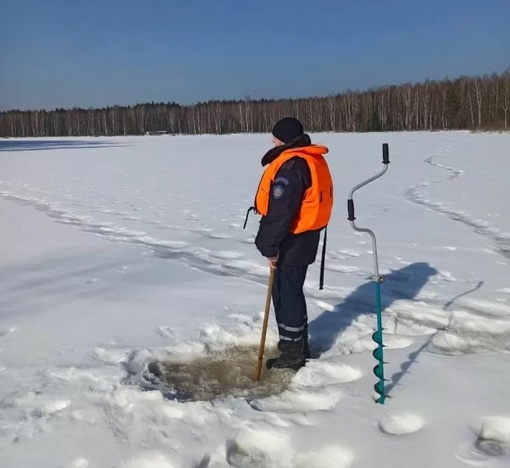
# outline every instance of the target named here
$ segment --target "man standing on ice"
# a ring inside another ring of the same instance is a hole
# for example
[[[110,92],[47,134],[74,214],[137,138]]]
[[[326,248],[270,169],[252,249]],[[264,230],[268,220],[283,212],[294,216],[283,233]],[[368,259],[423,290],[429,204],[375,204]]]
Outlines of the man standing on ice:
[[[266,368],[286,368],[296,370],[304,366],[309,357],[307,308],[303,288],[308,266],[316,261],[321,229],[326,227],[330,219],[333,203],[333,182],[324,156],[329,151],[325,146],[312,144],[310,137],[306,134],[300,121],[294,118],[286,117],[277,122],[272,131],[274,147],[265,154],[261,161],[263,166],[267,166],[263,174],[256,194],[255,209],[262,216],[255,242],[256,247],[264,257],[268,258],[270,267],[275,270],[275,274],[272,297],[279,334],[278,349],[282,352],[278,358],[266,360]]]

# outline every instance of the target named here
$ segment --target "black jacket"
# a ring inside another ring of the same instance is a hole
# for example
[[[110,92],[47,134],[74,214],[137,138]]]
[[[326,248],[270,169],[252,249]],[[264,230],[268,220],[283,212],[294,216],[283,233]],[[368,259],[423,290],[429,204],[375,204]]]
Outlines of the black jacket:
[[[297,156],[288,160],[277,172],[269,199],[267,216],[262,216],[255,242],[256,247],[264,257],[272,257],[279,255],[279,265],[308,265],[316,261],[320,235],[320,231],[310,231],[295,235],[290,232],[290,228],[300,207],[305,191],[311,186],[311,175],[307,162],[302,158]],[[262,159],[263,166],[272,162],[284,151],[290,148],[308,146],[311,142],[308,135],[304,135],[297,140],[288,144],[271,149]]]

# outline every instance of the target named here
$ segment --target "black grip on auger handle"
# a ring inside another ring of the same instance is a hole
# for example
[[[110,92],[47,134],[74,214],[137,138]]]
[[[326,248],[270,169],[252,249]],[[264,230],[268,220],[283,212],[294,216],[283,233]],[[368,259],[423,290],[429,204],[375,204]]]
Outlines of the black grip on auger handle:
[[[348,199],[347,205],[348,209],[348,219],[349,221],[353,221],[356,219],[355,216],[354,203],[353,199]]]
[[[383,143],[383,148],[382,146],[383,154],[383,164],[388,164],[390,163],[389,158],[389,150],[388,143]]]

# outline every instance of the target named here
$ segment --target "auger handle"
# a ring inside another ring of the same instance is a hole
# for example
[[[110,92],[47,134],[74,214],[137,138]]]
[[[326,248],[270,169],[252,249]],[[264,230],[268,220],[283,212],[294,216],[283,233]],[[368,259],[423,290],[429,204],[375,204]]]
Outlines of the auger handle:
[[[348,211],[348,221],[353,221],[356,219],[355,217],[354,200],[352,199],[348,199],[347,203]]]
[[[355,219],[355,212],[353,196],[354,192],[382,176],[386,171],[390,162],[389,159],[389,147],[388,143],[383,143],[382,147],[383,159],[383,163],[385,166],[381,172],[370,178],[362,182],[353,188],[349,194],[347,203],[348,213],[348,220],[352,223]]]
[[[383,143],[382,152],[383,150],[383,164],[387,165],[388,164],[390,163],[389,158],[389,150],[388,143]]]

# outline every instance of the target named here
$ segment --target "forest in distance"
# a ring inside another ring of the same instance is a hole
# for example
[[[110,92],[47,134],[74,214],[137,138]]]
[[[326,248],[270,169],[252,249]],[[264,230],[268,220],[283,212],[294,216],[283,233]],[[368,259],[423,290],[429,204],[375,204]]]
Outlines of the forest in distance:
[[[130,106],[113,106],[101,108],[82,108],[43,110],[12,110],[0,112],[0,137],[93,136],[141,135],[154,132],[174,134],[220,134],[269,132],[276,121],[281,117],[291,115],[300,119],[308,132],[349,132],[465,130],[508,130],[510,105],[510,68],[503,72],[480,76],[464,76],[456,78],[376,87],[363,91],[348,91],[330,96],[288,99],[272,99],[216,100],[189,105],[181,105],[175,102],[157,103],[143,103]]]

